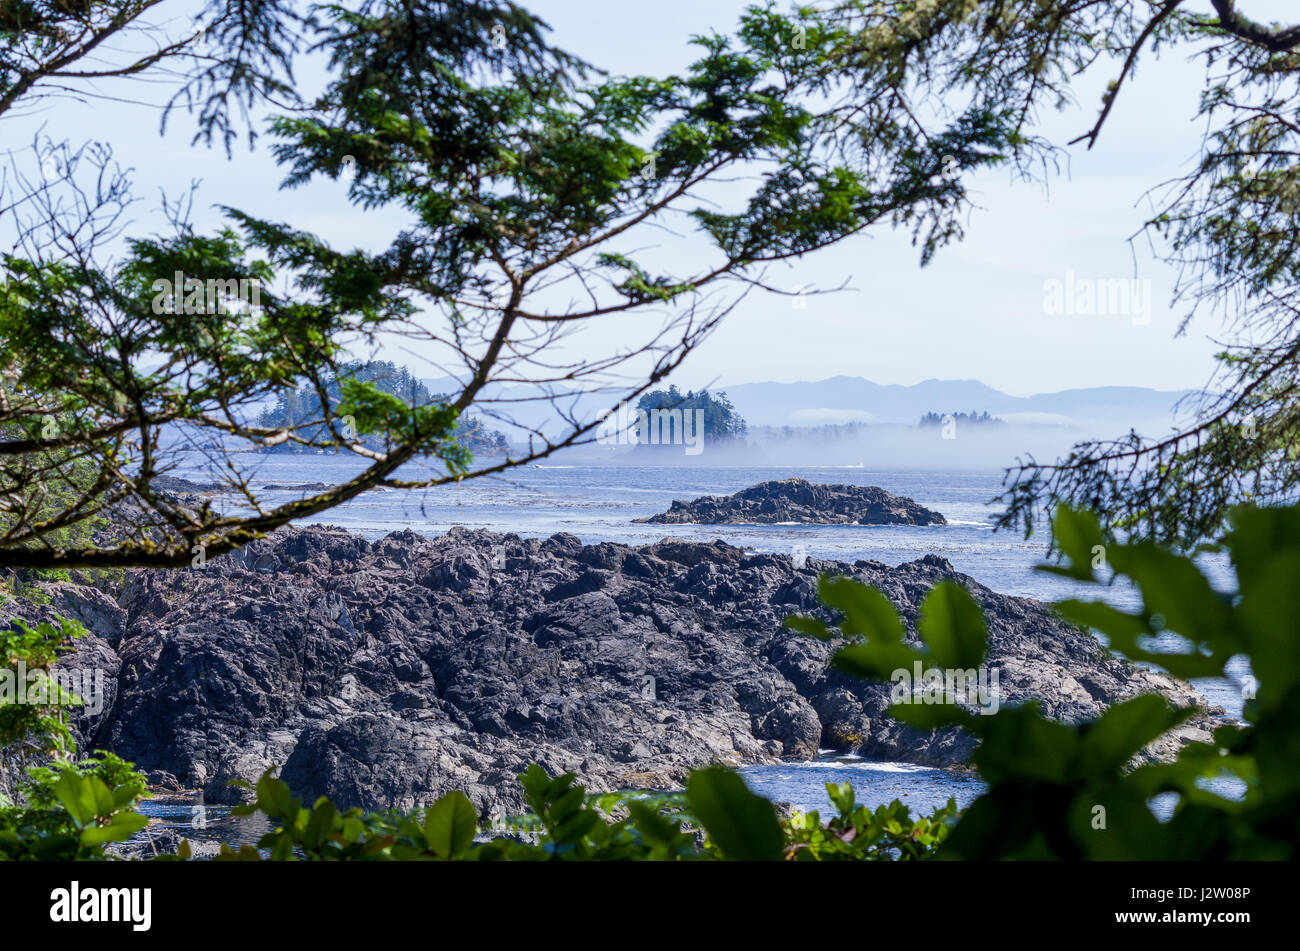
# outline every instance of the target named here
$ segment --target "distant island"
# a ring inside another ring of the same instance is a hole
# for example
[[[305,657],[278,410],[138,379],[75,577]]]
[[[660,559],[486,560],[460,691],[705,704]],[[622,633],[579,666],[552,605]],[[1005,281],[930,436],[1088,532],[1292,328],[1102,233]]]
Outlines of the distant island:
[[[761,483],[729,496],[705,496],[689,502],[674,501],[668,512],[633,521],[656,524],[855,524],[946,525],[944,515],[919,505],[912,499],[895,495],[879,487],[838,484],[814,484],[800,477]]]
[[[332,409],[341,399],[340,379],[352,378],[373,384],[382,391],[398,397],[411,406],[421,406],[440,401],[443,397],[432,392],[425,383],[413,376],[407,368],[390,361],[356,362],[342,365],[333,379],[327,383],[326,390]],[[303,436],[315,439],[325,439],[322,425],[304,425],[323,418],[321,402],[315,387],[305,384],[298,389],[280,397],[277,403],[260,413],[259,424],[264,427],[303,427]],[[479,418],[461,417],[457,429],[457,438],[476,456],[505,456],[509,451],[509,444],[504,434],[489,428]],[[297,444],[286,441],[266,451],[273,452],[300,452],[308,450]],[[361,443],[372,449],[382,448],[377,437],[361,436]]]
[[[675,385],[664,389],[651,391],[641,397],[635,406],[638,431],[636,447],[639,452],[652,451],[662,446],[692,444],[701,448],[705,445],[743,441],[747,431],[747,424],[723,391],[714,396],[706,389],[682,393]]]
[[[992,415],[986,411],[982,413],[973,411],[969,414],[964,412],[945,413],[929,412],[922,417],[918,424],[922,428],[936,428],[950,423],[961,427],[972,426],[1001,425],[1006,421]]]

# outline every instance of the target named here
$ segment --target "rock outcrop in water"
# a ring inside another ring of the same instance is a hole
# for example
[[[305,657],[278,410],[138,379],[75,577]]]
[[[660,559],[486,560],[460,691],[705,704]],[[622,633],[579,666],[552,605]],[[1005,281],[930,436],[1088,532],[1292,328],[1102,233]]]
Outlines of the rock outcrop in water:
[[[997,595],[932,556],[894,568],[868,561],[794,564],[789,556],[745,553],[727,545],[664,541],[638,548],[606,543],[586,546],[566,533],[542,541],[461,529],[432,540],[406,531],[372,543],[336,528],[286,530],[196,569],[131,571],[116,595],[68,583],[47,584],[54,603],[26,608],[33,619],[56,611],[82,620],[93,633],[65,663],[104,671],[104,709],[77,722],[84,748],[106,747],[139,764],[159,786],[201,787],[209,802],[238,796],[229,779],[253,779],[273,765],[303,798],[327,794],[342,806],[414,808],[452,789],[465,790],[485,816],[521,805],[516,775],[533,759],[553,772],[574,771],[593,789],[673,786],[692,768],[713,762],[736,764],[812,758],[820,747],[937,766],[959,764],[972,749],[971,737],[951,730],[925,735],[885,717],[889,685],[859,682],[826,668],[827,644],[780,629],[783,616],[814,607],[818,572],[845,572],[886,592],[914,631],[918,605],[931,586],[944,578],[961,581],[986,610],[1003,704],[1039,697],[1051,715],[1067,721],[1096,716],[1106,705],[1140,692],[1159,691],[1181,706],[1199,702],[1191,686],[1113,658],[1092,638],[1063,625],[1036,601]],[[1208,715],[1201,711],[1182,734],[1203,738]]]
[[[209,493],[229,491],[230,485],[216,482],[197,482],[169,475],[159,475],[153,477],[150,484],[153,489],[159,492],[176,496],[195,496]]]
[[[941,513],[924,508],[911,499],[895,495],[879,487],[867,486],[814,484],[799,478],[760,483],[729,496],[704,496],[690,502],[674,501],[667,512],[635,521],[656,524],[775,524],[783,523],[876,525],[880,524],[927,525],[946,524]]]

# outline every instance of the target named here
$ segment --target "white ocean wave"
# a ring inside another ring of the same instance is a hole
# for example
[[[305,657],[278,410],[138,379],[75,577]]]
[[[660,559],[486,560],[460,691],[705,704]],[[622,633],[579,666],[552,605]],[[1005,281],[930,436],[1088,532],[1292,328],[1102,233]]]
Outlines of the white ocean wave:
[[[853,769],[869,772],[898,773],[924,773],[933,772],[934,768],[907,763],[867,760],[855,754],[846,754],[835,758],[815,760],[799,763],[798,769],[842,769],[850,765]]]

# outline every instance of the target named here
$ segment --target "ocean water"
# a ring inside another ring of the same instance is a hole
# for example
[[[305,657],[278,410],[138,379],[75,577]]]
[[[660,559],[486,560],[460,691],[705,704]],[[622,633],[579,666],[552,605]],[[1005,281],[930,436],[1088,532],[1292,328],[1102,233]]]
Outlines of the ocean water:
[[[897,800],[908,806],[914,816],[926,815],[945,805],[949,798],[955,799],[959,807],[964,808],[982,793],[986,786],[973,774],[902,763],[869,761],[855,756],[825,756],[811,762],[743,767],[740,772],[752,790],[772,800],[790,802],[803,811],[819,811],[825,820],[836,813],[825,791],[825,784],[850,783],[854,788],[856,801],[874,807]]]
[[[566,531],[589,543],[608,541],[642,545],[669,536],[701,541],[722,540],[754,551],[788,553],[801,546],[810,557],[840,560],[873,559],[894,565],[937,552],[959,569],[998,592],[1047,600],[1068,596],[1079,590],[1067,580],[1032,570],[1045,556],[1041,540],[992,530],[994,511],[988,504],[1001,488],[999,471],[876,470],[857,467],[756,467],[544,465],[426,490],[373,491],[300,524],[335,524],[372,538],[405,529],[438,535],[457,525],[540,538]],[[816,482],[879,486],[943,513],[949,524],[941,526],[836,526],[770,525],[714,526],[633,524],[634,519],[665,511],[674,500],[713,494],[730,494],[756,483],[792,477]],[[251,486],[336,481],[360,469],[356,460],[327,455],[247,455]],[[279,490],[262,493],[274,505],[300,496],[298,492]],[[212,478],[199,468],[177,470],[176,475],[196,479]],[[414,464],[399,471],[401,477],[418,478],[421,469]]]
[[[790,553],[800,549],[811,557],[847,561],[870,558],[893,566],[936,553],[995,592],[1050,601],[1074,596],[1101,597],[1124,608],[1137,602],[1133,591],[1117,586],[1099,589],[1033,570],[1046,559],[1043,540],[992,529],[997,508],[989,503],[1000,491],[1001,471],[955,471],[842,467],[754,467],[566,465],[556,464],[517,469],[508,474],[424,490],[375,490],[301,524],[334,524],[372,539],[403,529],[439,536],[455,525],[543,538],[562,531],[590,544],[605,541],[642,545],[669,536],[701,541],[719,540],[757,552]],[[635,524],[632,520],[665,511],[673,500],[732,493],[759,482],[794,477],[816,482],[879,486],[943,513],[947,526],[809,526],[787,525],[708,526]],[[965,774],[898,763],[871,762],[851,757],[828,757],[811,762],[749,767],[742,771],[751,789],[805,809],[829,809],[824,783],[852,782],[859,801],[873,806],[898,799],[925,813],[952,798],[966,806],[983,788],[977,779]],[[239,457],[253,487],[340,481],[361,468],[355,459],[332,455],[249,455]],[[1240,682],[1250,672],[1243,659],[1229,670],[1232,677],[1194,682],[1208,701],[1237,716],[1242,704]],[[1226,563],[1210,559],[1204,565],[1217,587],[1231,584]],[[298,497],[300,490],[278,489],[264,492],[265,501],[274,505]],[[173,474],[198,481],[214,478],[197,463]],[[402,478],[419,478],[424,469],[413,463],[398,473]],[[1228,796],[1236,791],[1231,782],[1216,782],[1212,788]],[[1154,804],[1156,812],[1167,814],[1172,803]]]

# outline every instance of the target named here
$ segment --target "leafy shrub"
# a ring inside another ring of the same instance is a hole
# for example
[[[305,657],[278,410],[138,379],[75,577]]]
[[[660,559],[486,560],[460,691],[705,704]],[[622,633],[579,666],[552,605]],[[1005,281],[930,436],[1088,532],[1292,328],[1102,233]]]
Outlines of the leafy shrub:
[[[855,803],[855,793],[850,783],[836,784],[826,783],[828,795],[839,814],[827,824],[822,823],[818,811],[795,816],[786,824],[790,843],[787,854],[796,860],[885,860],[919,860],[933,857],[953,826],[959,813],[953,799],[930,816],[912,820],[909,808],[897,800],[873,809]]]
[[[913,823],[906,807],[896,802],[873,811],[855,805],[852,789],[827,784],[840,815],[823,827],[816,812],[780,821],[771,802],[749,791],[737,773],[718,767],[693,772],[683,796],[617,792],[590,797],[570,773],[553,778],[534,763],[520,778],[532,814],[512,822],[515,832],[482,841],[475,809],[461,792],[448,793],[427,810],[410,813],[348,811],[340,813],[326,796],[305,808],[284,783],[265,774],[255,786],[255,801],[232,811],[238,815],[266,814],[277,826],[254,846],[222,847],[219,860],[356,860],[577,861],[849,859],[927,858],[945,833],[956,806],[952,802],[935,817]]]
[[[85,630],[81,625],[61,619],[60,628],[44,621],[33,628],[21,619],[14,619],[9,628],[0,630],[0,673],[6,678],[0,684],[0,750],[17,746],[11,753],[22,768],[23,761],[33,754],[53,755],[66,752],[73,746],[72,737],[63,720],[64,707],[80,702],[47,675],[60,653],[70,650],[70,641],[82,636]],[[34,678],[32,684],[18,682],[19,672],[26,672]],[[16,702],[19,689],[27,702]]]
[[[112,754],[102,753],[78,764],[60,763],[51,768],[39,767],[31,770],[32,778],[23,786],[25,805],[0,810],[0,858],[13,860],[78,861],[105,859],[105,845],[125,841],[145,827],[148,820],[134,808],[146,791],[144,780],[130,765]]]
[[[1142,596],[1142,608],[1129,614],[1101,601],[1067,600],[1055,606],[1064,617],[1106,636],[1111,649],[1135,661],[1155,664],[1182,678],[1224,675],[1227,660],[1241,654],[1251,658],[1257,677],[1256,693],[1245,702],[1244,724],[1216,728],[1212,743],[1188,743],[1174,762],[1132,766],[1141,749],[1185,720],[1194,711],[1172,709],[1162,697],[1147,694],[1112,706],[1099,719],[1070,726],[1044,718],[1034,703],[984,716],[953,703],[893,705],[890,714],[921,729],[958,725],[981,739],[972,761],[989,788],[962,815],[939,849],[939,857],[965,859],[1092,859],[1183,860],[1296,858],[1300,836],[1300,592],[1300,508],[1236,509],[1219,550],[1229,553],[1240,590],[1229,595],[1215,590],[1194,560],[1149,542],[1122,544],[1104,538],[1095,517],[1063,508],[1054,525],[1063,563],[1041,569],[1093,584],[1105,582],[1096,569],[1108,561],[1114,576],[1130,579]],[[843,616],[834,630],[815,617],[790,618],[788,625],[815,636],[847,638],[831,662],[851,674],[884,679],[919,660],[927,668],[967,668],[983,664],[987,644],[983,619],[972,598],[956,583],[938,584],[922,605],[918,647],[906,641],[896,612],[881,594],[846,578],[822,578],[821,599]],[[1234,775],[1246,785],[1243,800],[1228,800],[1205,789],[1207,779]],[[1160,822],[1147,804],[1161,793],[1173,793],[1178,799],[1170,820]],[[1179,635],[1181,651],[1153,650],[1153,640],[1161,633]]]
[[[77,747],[63,717],[66,709],[82,702],[48,674],[61,652],[86,632],[80,624],[59,617],[59,627],[44,621],[33,628],[18,618],[0,632],[0,675],[7,675],[0,693],[0,768],[0,859],[75,860],[102,859],[107,844],[128,839],[148,823],[134,808],[147,790],[144,778],[116,755],[101,752],[79,763],[72,760]],[[9,801],[5,759],[11,760],[20,775],[14,780],[13,801]],[[25,671],[22,698],[11,692],[20,671]]]

